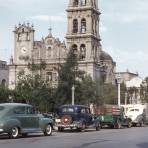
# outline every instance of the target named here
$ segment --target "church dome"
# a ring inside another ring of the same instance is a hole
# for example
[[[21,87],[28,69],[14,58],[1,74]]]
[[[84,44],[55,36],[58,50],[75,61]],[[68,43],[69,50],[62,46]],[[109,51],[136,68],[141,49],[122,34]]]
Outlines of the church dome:
[[[105,51],[101,51],[100,58],[100,60],[105,61],[113,61],[112,57],[107,53]]]

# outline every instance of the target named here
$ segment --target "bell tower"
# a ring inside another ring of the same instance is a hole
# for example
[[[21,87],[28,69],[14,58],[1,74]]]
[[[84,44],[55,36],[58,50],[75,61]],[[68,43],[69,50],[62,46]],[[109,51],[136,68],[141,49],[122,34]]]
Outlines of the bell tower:
[[[34,30],[32,25],[31,27],[29,23],[25,24],[24,22],[24,24],[20,24],[17,26],[15,26],[14,35],[15,43],[14,62],[14,63],[18,65],[20,64],[23,65],[28,64],[28,63],[32,56],[32,52],[34,44]]]
[[[76,52],[78,56],[78,58],[80,61],[89,62],[97,62],[99,59],[100,47],[101,47],[100,43],[99,26],[99,19],[100,13],[98,9],[98,0],[69,0],[69,3],[67,11],[68,23],[66,38],[67,40],[67,45],[68,49],[74,50],[75,54]]]
[[[79,64],[79,69],[83,70],[84,71],[89,75],[91,76],[93,80],[99,79],[100,77],[100,69],[99,65],[100,61],[101,45],[100,41],[101,41],[99,33],[99,29],[100,13],[98,9],[98,0],[69,0],[69,3],[67,11],[68,24],[66,37],[67,43],[67,47],[68,49],[73,51],[77,56],[79,60],[78,62]]]

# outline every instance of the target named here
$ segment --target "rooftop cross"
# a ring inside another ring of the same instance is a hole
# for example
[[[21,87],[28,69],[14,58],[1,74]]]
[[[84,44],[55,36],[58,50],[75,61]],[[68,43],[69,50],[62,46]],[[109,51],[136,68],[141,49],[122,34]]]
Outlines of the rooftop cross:
[[[49,30],[49,36],[52,36],[52,28],[51,27],[47,30]]]

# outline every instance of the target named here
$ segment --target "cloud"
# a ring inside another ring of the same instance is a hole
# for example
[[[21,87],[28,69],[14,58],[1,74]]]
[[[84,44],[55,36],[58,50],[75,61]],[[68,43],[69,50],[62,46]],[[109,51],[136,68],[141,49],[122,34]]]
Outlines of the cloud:
[[[140,73],[140,76],[144,77],[143,78],[147,76],[148,75],[146,70],[147,68],[148,58],[147,59],[148,52],[145,48],[145,50],[133,50],[135,51],[134,54],[132,49],[127,51],[128,50],[122,49],[114,49],[116,48],[109,46],[111,47],[105,48],[105,52],[106,51],[112,56],[114,61],[116,62],[117,66],[117,71],[126,71],[126,69],[129,69],[130,73],[131,72],[137,73],[136,72]]]
[[[26,20],[30,19],[35,20],[42,21],[46,21],[59,22],[66,22],[67,20],[67,18],[63,15],[65,14],[60,14],[58,15],[51,15],[53,16],[47,15],[40,15],[27,17]]]
[[[125,1],[117,0],[110,0],[110,1],[107,2],[109,3],[105,3],[103,0],[102,3],[103,12],[102,15],[103,20],[105,20],[115,22],[123,23],[128,24],[138,22],[143,22],[148,21],[148,11],[147,7],[148,5],[148,1],[146,0],[123,0]],[[113,1],[115,2],[116,1],[116,3],[113,3]]]

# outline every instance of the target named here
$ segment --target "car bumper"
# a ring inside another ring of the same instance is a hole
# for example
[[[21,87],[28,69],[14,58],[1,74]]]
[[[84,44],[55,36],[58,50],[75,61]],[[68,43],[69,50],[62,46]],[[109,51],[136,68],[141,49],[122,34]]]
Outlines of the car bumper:
[[[0,129],[0,133],[3,133],[4,131],[1,127]]]
[[[131,122],[134,124],[137,124],[141,121],[135,121],[137,120]]]
[[[56,127],[71,128],[79,128],[83,126],[80,124],[64,124],[58,123],[60,124],[55,124]]]

